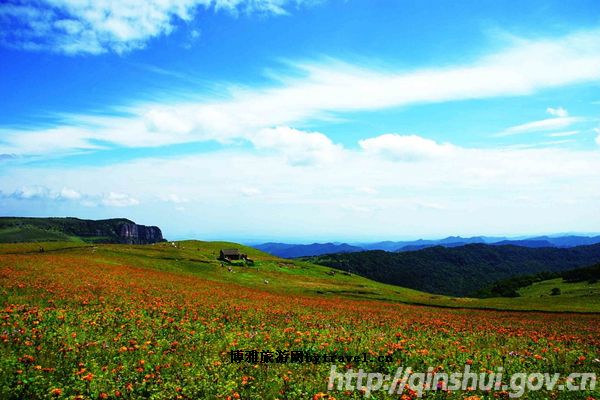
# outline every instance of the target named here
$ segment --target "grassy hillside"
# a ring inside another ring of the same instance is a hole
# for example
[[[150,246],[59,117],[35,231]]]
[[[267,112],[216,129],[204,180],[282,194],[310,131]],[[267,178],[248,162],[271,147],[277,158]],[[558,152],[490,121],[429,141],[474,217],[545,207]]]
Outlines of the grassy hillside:
[[[44,243],[44,253],[36,243],[0,244],[0,398],[5,399],[188,399],[357,399],[365,397],[359,392],[328,391],[327,380],[332,362],[260,362],[246,359],[239,363],[231,361],[230,350],[269,352],[297,351],[313,354],[367,355],[351,363],[352,368],[394,375],[398,366],[411,366],[416,371],[426,371],[430,365],[447,372],[461,371],[467,363],[476,372],[504,368],[504,373],[549,371],[565,374],[576,371],[599,372],[600,314],[573,314],[454,309],[408,305],[399,302],[415,301],[441,305],[493,306],[492,300],[453,299],[390,286],[307,263],[284,260],[236,244],[189,241],[141,246]],[[254,266],[221,266],[217,252],[222,248],[239,247],[256,261]],[[468,392],[440,392],[426,394],[429,399],[508,398],[506,391],[495,396],[476,390]],[[528,393],[526,399],[579,399],[594,395],[594,391],[566,392],[544,391]],[[544,298],[531,298],[533,303],[552,311],[569,305],[569,297],[543,302]],[[383,391],[371,393],[374,399],[416,398],[407,391],[392,394]],[[520,308],[523,299],[500,299],[513,307]],[[333,362],[340,372],[351,367],[346,360]],[[379,355],[391,357],[389,363],[378,360]]]
[[[128,219],[120,218],[101,220],[87,220],[75,218],[37,218],[15,217],[0,217],[0,243],[35,242],[49,242],[53,241],[70,242],[105,243],[143,243],[156,241],[141,237],[128,237],[124,235],[123,229],[125,225],[132,227],[137,226],[140,233],[144,234],[150,229],[154,232],[161,233],[157,227],[146,227],[138,225]]]
[[[538,301],[549,302],[563,302],[567,299],[573,304],[595,305],[595,307],[600,307],[600,263],[589,267],[566,271],[561,273],[543,273],[535,275],[517,277],[495,283],[481,292],[488,297],[522,297],[522,302],[534,302]]]
[[[445,307],[496,309],[505,310],[571,311],[584,312],[600,312],[600,306],[595,302],[582,302],[575,298],[520,298],[510,299],[498,298],[484,299],[464,298],[433,294],[370,280],[358,275],[303,261],[282,259],[249,247],[234,243],[224,242],[180,241],[141,246],[127,245],[93,245],[78,243],[43,243],[45,253],[39,253],[39,244],[28,243],[10,244],[0,244],[0,254],[28,255],[41,259],[45,256],[59,257],[90,258],[99,262],[120,265],[134,265],[154,270],[192,275],[211,281],[261,289],[270,292],[290,295],[371,300]],[[219,250],[224,248],[238,248],[255,261],[251,267],[240,264],[229,265],[218,260]]]
[[[535,274],[541,272],[558,272],[590,265],[600,261],[600,245],[583,246],[571,248],[528,248],[509,245],[503,246],[476,244],[453,248],[435,247],[417,251],[397,253],[378,251],[369,251],[352,253],[336,254],[301,258],[303,260],[358,274],[378,281],[402,286],[433,293],[458,296],[466,296],[497,281],[521,275]]]
[[[46,229],[26,224],[25,225],[15,226],[0,226],[0,243],[35,242],[55,241],[68,242],[83,242],[83,240],[76,236],[69,235],[63,232],[51,229]]]
[[[556,279],[546,280],[534,283],[532,285],[519,289],[519,295],[525,298],[546,298],[549,302],[556,301],[560,301],[565,298],[571,298],[580,300],[582,302],[599,304],[600,298],[600,282],[590,283],[586,281],[582,282],[565,282],[561,277]],[[555,288],[560,291],[556,295]]]

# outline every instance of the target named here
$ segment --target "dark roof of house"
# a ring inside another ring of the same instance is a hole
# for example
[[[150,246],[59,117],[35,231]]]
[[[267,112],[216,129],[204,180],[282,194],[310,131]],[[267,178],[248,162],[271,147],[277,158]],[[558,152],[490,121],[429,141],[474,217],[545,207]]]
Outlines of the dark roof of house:
[[[222,249],[221,252],[224,256],[235,255],[239,255],[241,254],[239,250],[240,249]]]

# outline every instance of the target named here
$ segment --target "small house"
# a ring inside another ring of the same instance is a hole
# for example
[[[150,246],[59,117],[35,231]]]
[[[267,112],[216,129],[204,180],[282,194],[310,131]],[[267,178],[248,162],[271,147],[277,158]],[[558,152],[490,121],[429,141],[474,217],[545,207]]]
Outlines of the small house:
[[[239,249],[222,249],[221,251],[220,249],[220,254],[219,259],[227,261],[236,260],[243,260],[247,259],[247,255],[242,253],[241,253]]]

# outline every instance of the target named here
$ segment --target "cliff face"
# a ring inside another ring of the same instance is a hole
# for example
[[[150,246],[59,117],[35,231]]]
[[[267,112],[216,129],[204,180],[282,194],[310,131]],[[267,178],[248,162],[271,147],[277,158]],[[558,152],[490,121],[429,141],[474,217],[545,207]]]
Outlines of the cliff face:
[[[159,242],[164,240],[160,229],[155,226],[151,226],[139,225],[131,222],[121,224],[118,234],[123,243],[132,244],[147,244]]]

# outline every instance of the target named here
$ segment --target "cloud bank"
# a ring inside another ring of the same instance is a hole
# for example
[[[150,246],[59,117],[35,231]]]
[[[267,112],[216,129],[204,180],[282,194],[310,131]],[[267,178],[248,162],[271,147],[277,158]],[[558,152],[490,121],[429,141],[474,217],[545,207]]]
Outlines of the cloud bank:
[[[225,150],[176,158],[148,158],[105,166],[66,169],[61,167],[45,168],[43,174],[33,166],[14,168],[0,180],[0,190],[5,193],[17,193],[2,200],[4,207],[18,210],[19,204],[43,200],[46,210],[60,209],[60,204],[69,202],[69,212],[78,213],[77,205],[84,207],[79,215],[84,215],[86,207],[129,207],[127,215],[167,227],[176,227],[179,220],[186,229],[195,225],[203,238],[254,234],[260,237],[270,235],[341,238],[345,231],[364,238],[374,235],[391,238],[403,233],[435,235],[450,232],[467,234],[528,233],[534,228],[544,231],[597,230],[597,205],[600,200],[597,172],[600,168],[600,153],[596,150],[572,150],[555,147],[532,149],[502,148],[498,149],[470,148],[440,143],[414,135],[389,134],[370,138],[374,149],[336,149],[336,157],[324,163],[290,164],[287,153],[275,151],[264,154],[242,150]],[[35,182],[39,187],[21,188],[22,182]],[[392,156],[380,152],[381,147],[393,149]],[[327,142],[319,143],[327,150],[332,145]],[[69,189],[63,188],[63,182],[69,182]],[[143,175],[139,171],[153,171]],[[125,193],[136,193],[133,198]]]

